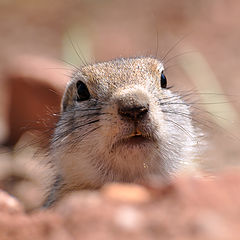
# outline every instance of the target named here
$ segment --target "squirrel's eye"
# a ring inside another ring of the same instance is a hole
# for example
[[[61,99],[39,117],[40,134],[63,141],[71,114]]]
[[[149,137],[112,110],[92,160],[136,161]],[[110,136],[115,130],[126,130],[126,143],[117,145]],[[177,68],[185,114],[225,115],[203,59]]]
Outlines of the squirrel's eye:
[[[166,88],[167,86],[167,79],[162,70],[161,75],[161,86],[162,88]]]
[[[90,94],[87,87],[82,81],[78,81],[76,84],[77,90],[77,95],[78,93],[77,100],[78,101],[84,101],[89,99],[90,98]]]

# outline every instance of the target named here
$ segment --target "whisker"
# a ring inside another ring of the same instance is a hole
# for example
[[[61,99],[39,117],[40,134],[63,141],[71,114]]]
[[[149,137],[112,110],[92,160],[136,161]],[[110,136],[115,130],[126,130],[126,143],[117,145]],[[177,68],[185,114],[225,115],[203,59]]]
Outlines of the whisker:
[[[214,105],[223,104],[227,104],[230,103],[226,101],[224,102],[202,102],[204,103],[200,102],[186,102],[188,103],[182,102],[172,102],[169,101],[165,102],[160,102],[160,105],[184,105],[193,107],[194,103],[196,105]]]
[[[61,133],[56,135],[56,137],[54,137],[53,142],[57,142],[59,140],[63,138],[66,138],[75,131],[77,130],[75,129],[78,129],[82,127],[84,127],[88,125],[95,124],[93,123],[99,122],[99,119],[95,120],[93,120],[89,122],[87,122],[83,124],[74,126],[75,127],[71,127],[68,131],[65,131]],[[58,125],[58,127],[62,127],[64,125]]]
[[[200,119],[198,115],[198,119],[196,119],[193,115],[180,112],[166,111],[162,111],[169,114],[174,114],[179,115],[188,119],[192,120],[193,122],[198,123],[198,124],[207,128],[210,128],[212,124],[214,123],[203,118]],[[210,124],[211,124],[211,125],[207,125],[207,123]],[[203,122],[205,121],[206,123]]]
[[[186,134],[193,140],[195,140],[195,138],[183,127],[177,123],[172,120],[166,119],[167,122],[171,122],[172,123],[179,129]]]
[[[158,31],[157,29],[156,36],[156,51],[155,58],[158,58],[159,44],[159,40]]]
[[[89,64],[85,57],[84,56],[84,55],[81,50],[78,43],[77,44],[77,48],[82,57],[82,58],[86,67],[87,64],[88,66]]]
[[[61,61],[66,64],[72,67],[73,67],[74,70],[78,71],[82,70],[80,68],[72,63],[69,62],[63,59],[59,59],[59,61]]]
[[[164,63],[164,62],[166,58],[169,54],[170,53],[171,53],[173,49],[177,47],[189,34],[185,34],[187,35],[182,36],[171,48],[167,50],[167,51],[162,58],[159,59]]]
[[[176,59],[176,58],[184,56],[188,54],[195,53],[198,51],[192,50],[191,51],[187,51],[182,53],[180,53],[167,59],[164,63],[165,66],[166,64],[174,59]]]
[[[76,54],[79,58],[82,64],[85,66],[87,65],[86,59],[81,57],[79,53],[74,45],[72,40],[69,34],[70,33],[67,34],[70,41],[72,47]]]
[[[79,142],[83,141],[85,137],[92,133],[101,127],[102,126],[98,126],[88,131],[87,132],[80,136],[78,136],[74,138],[69,142],[71,147],[71,150],[75,148]]]

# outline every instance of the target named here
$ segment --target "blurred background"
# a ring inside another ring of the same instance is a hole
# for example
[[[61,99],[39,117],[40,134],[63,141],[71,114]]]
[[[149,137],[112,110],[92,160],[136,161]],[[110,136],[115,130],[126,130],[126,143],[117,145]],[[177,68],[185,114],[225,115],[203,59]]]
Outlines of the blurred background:
[[[240,146],[240,108],[239,97],[240,83],[239,79],[240,71],[240,24],[239,20],[240,2],[236,0],[214,0],[210,1],[200,0],[196,1],[192,0],[171,1],[165,0],[64,0],[60,1],[56,0],[0,0],[0,183],[0,187],[17,197],[26,205],[27,209],[32,209],[40,203],[42,195],[41,184],[45,180],[46,168],[35,172],[37,162],[41,160],[36,147],[43,137],[46,144],[57,117],[52,114],[59,111],[61,96],[73,69],[85,63],[91,63],[108,60],[119,57],[140,56],[151,56],[164,59],[168,84],[176,91],[191,93],[188,99],[189,103],[195,100],[194,109],[201,108],[195,114],[196,123],[201,125],[207,136],[207,150],[201,160],[203,168],[210,172],[215,172],[226,168],[239,166]]]

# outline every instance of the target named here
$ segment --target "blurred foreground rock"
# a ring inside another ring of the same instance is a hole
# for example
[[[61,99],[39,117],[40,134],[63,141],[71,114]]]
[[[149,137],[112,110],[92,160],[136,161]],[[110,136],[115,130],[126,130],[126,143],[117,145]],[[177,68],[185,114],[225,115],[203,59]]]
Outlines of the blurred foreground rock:
[[[21,55],[16,54],[6,59],[1,67],[0,82],[0,101],[1,105],[0,110],[0,188],[17,197],[27,210],[34,208],[41,203],[43,193],[41,183],[43,179],[47,179],[43,173],[47,170],[40,170],[42,166],[41,162],[40,151],[46,148],[53,130],[59,114],[61,97],[71,74],[71,70],[58,61],[45,57],[30,55]]]
[[[5,195],[0,195],[0,210],[1,214],[0,223],[0,240],[14,239],[59,240],[82,239],[167,239],[185,240],[192,239],[198,240],[233,239],[239,239],[240,233],[240,172],[227,172],[213,179],[201,179],[185,176],[179,178],[172,184],[165,186],[144,187],[132,185],[110,185],[105,187],[100,191],[84,191],[72,194],[60,202],[54,209],[45,211],[38,211],[31,214],[24,213],[20,210],[14,212],[15,207],[10,204],[3,205],[4,201],[9,202]]]

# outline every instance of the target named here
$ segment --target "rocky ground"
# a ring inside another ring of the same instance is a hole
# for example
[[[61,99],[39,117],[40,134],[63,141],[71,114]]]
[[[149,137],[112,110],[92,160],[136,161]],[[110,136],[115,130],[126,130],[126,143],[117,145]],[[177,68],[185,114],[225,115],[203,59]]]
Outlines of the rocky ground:
[[[221,174],[213,179],[206,179],[194,178],[190,176],[183,176],[177,179],[171,184],[163,186],[159,186],[146,187],[134,185],[123,185],[115,184],[106,186],[100,191],[93,192],[87,191],[74,193],[61,201],[54,209],[48,210],[40,210],[26,214],[22,205],[16,200],[4,192],[0,192],[0,239],[5,240],[22,239],[26,240],[30,239],[41,240],[105,239],[163,239],[186,240],[190,239],[201,240],[224,240],[239,239],[240,233],[240,186],[240,173],[236,171],[230,171]]]
[[[52,0],[50,5],[48,0],[24,1],[15,1],[1,0],[0,5],[0,165],[0,231],[0,240],[17,239],[49,239],[53,240],[84,239],[164,239],[228,240],[240,238],[240,201],[239,138],[240,106],[239,97],[240,81],[239,14],[240,2],[236,0],[222,1],[186,0],[178,1],[156,0],[118,0],[114,1]],[[56,120],[54,113],[58,113],[62,94],[73,69],[81,64],[76,53],[76,48],[79,55],[91,62],[106,60],[118,57],[148,55],[162,57],[169,51],[166,61],[166,70],[169,86],[174,86],[173,90],[186,91],[196,89],[200,98],[192,108],[202,107],[202,112],[208,112],[209,121],[203,118],[203,114],[197,115],[197,122],[207,127],[204,131],[208,137],[208,149],[202,158],[203,168],[217,177],[200,179],[189,176],[181,176],[168,186],[158,185],[141,187],[133,185],[110,185],[98,192],[80,192],[64,198],[54,210],[35,210],[42,202],[42,185],[48,174],[38,166],[41,160],[35,147],[47,144]],[[203,95],[217,97],[203,103]]]

